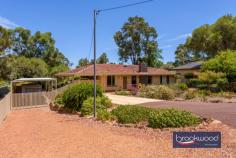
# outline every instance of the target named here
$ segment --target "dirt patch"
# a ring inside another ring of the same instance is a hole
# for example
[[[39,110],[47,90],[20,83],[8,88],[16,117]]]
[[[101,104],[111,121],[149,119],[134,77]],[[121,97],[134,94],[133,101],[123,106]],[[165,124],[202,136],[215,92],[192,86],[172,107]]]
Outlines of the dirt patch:
[[[37,109],[32,109],[16,110],[10,113],[10,114],[0,127],[0,158],[53,158],[66,158],[88,157],[95,158],[105,157],[138,158],[157,157],[162,158],[166,157],[171,158],[179,157],[184,158],[192,157],[191,158],[207,157],[222,158],[233,157],[236,142],[235,137],[236,133],[235,130],[225,125],[218,123],[212,124],[209,126],[203,126],[198,129],[200,131],[222,131],[222,149],[172,149],[172,130],[155,130],[148,128],[143,129],[122,127],[110,125],[109,123],[104,123],[90,119],[81,118],[76,115],[61,114],[51,111],[47,108],[39,108]],[[186,128],[181,130],[191,130]]]

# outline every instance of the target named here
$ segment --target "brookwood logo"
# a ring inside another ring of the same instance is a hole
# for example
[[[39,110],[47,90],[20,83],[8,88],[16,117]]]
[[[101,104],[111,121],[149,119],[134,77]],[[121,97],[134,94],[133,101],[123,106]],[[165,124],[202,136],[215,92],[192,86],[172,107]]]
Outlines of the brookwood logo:
[[[219,132],[173,132],[173,147],[176,148],[220,148],[221,146],[221,133]]]

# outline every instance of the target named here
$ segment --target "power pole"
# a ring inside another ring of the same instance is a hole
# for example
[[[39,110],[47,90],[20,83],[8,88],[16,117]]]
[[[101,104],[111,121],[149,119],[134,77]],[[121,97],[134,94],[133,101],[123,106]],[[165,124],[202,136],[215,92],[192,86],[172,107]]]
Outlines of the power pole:
[[[94,36],[94,118],[96,118],[96,18],[97,12],[98,11],[94,10],[94,34],[93,32]]]
[[[143,1],[135,3],[128,4],[115,7],[105,9],[97,10],[96,9],[93,11],[94,17],[94,29],[93,34],[94,42],[93,40],[94,44],[94,110],[94,114],[93,115],[95,119],[96,117],[96,17],[98,14],[98,13],[102,12],[115,10],[119,9],[133,6],[142,4],[153,1],[155,0],[146,0],[144,1]]]

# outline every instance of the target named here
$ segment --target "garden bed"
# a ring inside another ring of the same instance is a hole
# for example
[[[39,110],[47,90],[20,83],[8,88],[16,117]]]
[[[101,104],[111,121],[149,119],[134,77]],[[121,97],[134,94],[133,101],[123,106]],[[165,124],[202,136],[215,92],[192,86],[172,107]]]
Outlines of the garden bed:
[[[213,92],[207,89],[189,88],[188,87],[185,83],[179,83],[181,84],[165,85],[146,85],[148,86],[141,85],[140,88],[137,88],[130,91],[116,91],[114,94],[118,95],[131,96],[148,98],[155,99],[167,100],[180,101],[187,101],[185,100],[196,102],[201,102],[222,103],[235,103],[236,101],[236,93],[232,92],[222,91],[217,92]]]

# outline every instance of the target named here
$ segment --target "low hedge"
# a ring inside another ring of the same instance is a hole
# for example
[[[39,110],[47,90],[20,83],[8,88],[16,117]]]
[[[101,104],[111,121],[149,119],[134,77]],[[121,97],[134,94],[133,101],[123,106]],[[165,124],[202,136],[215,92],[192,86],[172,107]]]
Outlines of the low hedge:
[[[197,117],[190,112],[180,110],[172,109],[164,109],[166,110],[161,110],[152,112],[149,117],[148,122],[148,126],[152,128],[173,128],[190,126],[195,125],[200,123],[200,119],[201,118]]]
[[[188,89],[188,87],[186,83],[178,83],[180,84],[176,84],[177,88],[183,91]]]
[[[61,105],[62,107],[63,103],[63,99],[62,101],[63,93],[59,93],[55,98],[54,103],[55,105],[59,105],[60,106]]]
[[[88,99],[83,102],[82,106],[80,112],[81,110],[81,115],[83,116],[87,115],[91,115],[93,112],[94,104],[93,106],[94,100],[94,98],[93,97],[89,97]],[[96,100],[96,108],[99,110],[101,110],[109,108],[113,105],[112,104],[111,100],[108,97],[104,96],[100,96],[102,97],[97,97]]]
[[[114,118],[114,117],[111,113],[104,109],[98,109],[97,112],[97,119],[103,121],[107,121],[115,119]]]
[[[132,123],[136,124],[142,122],[148,122],[148,126],[152,128],[169,128],[182,127],[194,125],[200,123],[201,119],[190,112],[185,111],[181,110],[171,109],[154,109],[145,107],[129,105],[123,105],[125,106],[120,106],[115,109],[113,109],[111,113],[114,115],[117,120],[117,122],[124,124]]]
[[[62,100],[63,103],[65,108],[76,110],[80,110],[83,103],[87,98],[93,96],[93,88],[94,90],[93,84],[87,83],[82,83],[73,86],[69,88],[63,93]],[[97,96],[102,96],[102,91],[101,87],[97,85],[97,87],[96,92]]]
[[[142,106],[128,105],[121,105],[114,109],[113,109],[111,113],[115,116],[118,122],[123,124],[134,123],[138,123],[143,121],[147,121],[150,113],[152,110],[151,108],[141,107]]]
[[[186,100],[189,100],[195,98],[197,93],[196,94],[196,90],[195,90],[190,89],[186,91],[183,95]]]
[[[204,84],[205,83],[200,80],[196,78],[192,78],[194,79],[190,79],[188,82],[188,87],[196,88],[200,85]]]
[[[162,85],[150,85],[146,86],[143,86],[140,91],[140,96],[145,97],[159,99],[167,100],[171,100],[175,97],[175,93],[173,89],[169,88],[168,86]]]

